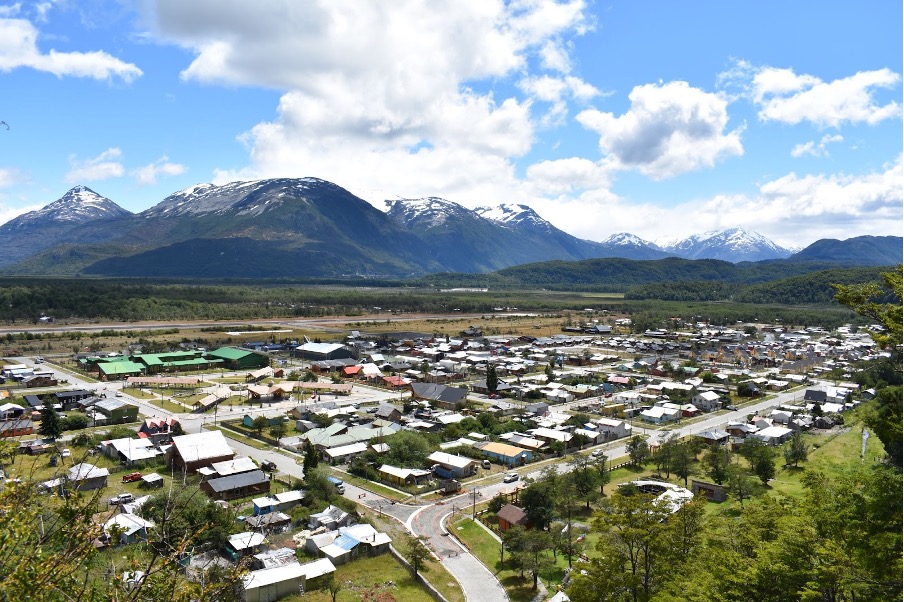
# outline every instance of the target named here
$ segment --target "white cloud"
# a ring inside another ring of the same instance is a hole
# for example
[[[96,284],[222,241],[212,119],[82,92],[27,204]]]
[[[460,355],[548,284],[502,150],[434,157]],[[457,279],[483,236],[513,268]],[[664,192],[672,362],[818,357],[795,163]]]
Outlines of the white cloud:
[[[827,144],[841,142],[845,139],[840,135],[827,135],[823,136],[819,142],[811,141],[804,143],[795,145],[791,152],[791,156],[797,158],[806,155],[819,156],[828,156]]]
[[[183,174],[187,171],[187,167],[181,164],[170,162],[168,156],[164,155],[154,162],[139,168],[135,169],[131,172],[141,186],[156,184],[158,176],[174,176]]]
[[[26,213],[38,210],[44,205],[38,204],[21,207],[12,207],[6,206],[0,203],[0,225],[4,224],[9,221],[17,217]],[[0,196],[0,201],[4,200],[2,196]]]
[[[853,75],[826,82],[816,76],[796,73],[793,69],[767,66],[757,67],[743,60],[737,60],[730,69],[719,76],[719,83],[727,89],[737,89],[758,106],[760,120],[796,124],[806,121],[820,127],[832,127],[837,128],[846,123],[854,124],[863,123],[872,125],[901,115],[901,106],[893,100],[883,103],[876,99],[877,90],[894,88],[901,82],[901,76],[887,68],[858,72]]]
[[[218,178],[317,175],[354,189],[391,190],[406,196],[442,195],[452,199],[466,193],[474,206],[516,194],[513,160],[529,152],[535,140],[534,96],[499,96],[486,89],[499,80],[521,78],[530,63],[545,62],[550,69],[568,69],[568,38],[587,31],[584,0],[519,0],[507,3],[472,0],[438,4],[424,0],[393,2],[342,0],[268,2],[260,5],[203,0],[190,3],[164,0],[155,4],[155,29],[157,36],[193,50],[196,56],[181,74],[184,79],[213,83],[265,86],[283,90],[276,120],[258,124],[240,138],[250,149],[251,165],[243,169],[218,172]],[[561,78],[560,101],[586,99],[596,93],[594,88],[572,75]]]
[[[106,150],[96,157],[82,160],[73,155],[69,156],[70,170],[65,177],[66,183],[75,184],[93,181],[97,181],[120,177],[126,172],[120,160],[122,154],[121,149],[114,147]]]
[[[0,6],[0,18],[7,18],[16,16],[20,13],[22,6],[21,2],[18,2],[11,5],[6,5]]]
[[[720,159],[744,154],[739,130],[725,132],[728,119],[727,100],[718,94],[708,93],[690,86],[685,82],[678,81],[662,84],[649,84],[635,87],[630,94],[631,108],[621,116],[594,110],[584,110],[576,118],[584,127],[600,135],[600,147],[603,154],[617,161],[623,169],[635,169],[655,179],[661,179],[705,167],[711,167]]]
[[[21,19],[0,18],[0,72],[7,72],[17,68],[25,67],[54,74],[58,77],[69,76],[99,79],[110,79],[117,77],[127,82],[142,75],[142,70],[133,64],[125,62],[102,51],[82,52],[59,52],[52,49],[46,53],[41,53],[37,46],[38,31],[29,21]]]

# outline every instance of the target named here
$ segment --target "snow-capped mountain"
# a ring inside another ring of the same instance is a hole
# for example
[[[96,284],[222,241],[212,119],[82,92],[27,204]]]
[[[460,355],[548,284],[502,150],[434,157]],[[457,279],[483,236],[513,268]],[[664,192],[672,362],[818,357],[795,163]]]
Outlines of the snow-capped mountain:
[[[259,214],[279,206],[284,200],[302,198],[306,192],[327,183],[316,178],[295,178],[293,179],[273,179],[250,181],[238,181],[220,185],[206,183],[196,184],[166,197],[163,201],[142,213],[142,217],[172,217],[184,215],[202,215],[234,211],[240,214]]]
[[[384,201],[386,208],[386,214],[396,221],[410,227],[429,229],[442,227],[448,224],[454,227],[460,224],[451,223],[455,220],[472,220],[476,217],[473,212],[458,204],[438,197],[425,197],[427,198],[388,200]]]
[[[618,257],[630,259],[643,260],[661,259],[670,255],[654,243],[641,238],[633,234],[623,232],[612,235],[600,243],[606,250],[605,257]]]
[[[554,226],[542,218],[530,207],[522,204],[507,203],[492,207],[480,207],[474,210],[475,213],[486,219],[499,223],[521,228],[529,228],[538,232],[550,232],[556,229]]]
[[[101,242],[121,232],[121,224],[134,218],[133,214],[115,203],[84,186],[75,186],[58,199],[37,210],[16,217],[0,226],[0,238],[3,242],[3,251],[0,255],[0,266],[11,264],[52,246],[64,244]],[[116,228],[106,228],[105,224],[118,224]]]
[[[20,231],[37,225],[52,222],[72,225],[81,224],[98,220],[128,217],[133,214],[112,201],[98,194],[86,186],[76,186],[68,191],[59,199],[46,205],[40,209],[19,216],[4,224],[0,230],[7,232]]]
[[[663,246],[663,249],[673,255],[690,259],[718,259],[732,262],[751,261],[756,261],[785,258],[791,255],[790,251],[779,246],[760,234],[748,231],[741,227],[736,227],[718,231],[713,231],[679,240]]]

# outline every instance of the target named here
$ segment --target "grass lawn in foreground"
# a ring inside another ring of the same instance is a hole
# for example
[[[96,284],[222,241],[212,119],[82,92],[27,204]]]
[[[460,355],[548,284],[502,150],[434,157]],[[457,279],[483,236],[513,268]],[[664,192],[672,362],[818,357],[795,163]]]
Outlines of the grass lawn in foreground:
[[[522,579],[520,570],[508,567],[508,553],[505,562],[500,563],[500,544],[469,517],[465,517],[449,525],[450,531],[461,540],[476,557],[483,562],[501,583],[508,593],[510,598],[514,602],[528,602],[538,593],[532,589],[532,579],[527,572]],[[558,580],[561,580],[561,570],[557,570],[559,574]],[[546,581],[545,574],[541,574],[541,578]],[[565,561],[560,555],[560,562]],[[548,559],[553,560],[550,553]]]
[[[337,602],[356,602],[361,600],[365,593],[369,591],[390,593],[397,602],[432,602],[433,598],[416,582],[406,568],[388,553],[373,557],[361,557],[337,568],[333,578],[342,583],[342,588],[337,597]],[[331,602],[331,597],[325,589],[311,589],[303,594],[295,595],[282,599],[288,602]]]

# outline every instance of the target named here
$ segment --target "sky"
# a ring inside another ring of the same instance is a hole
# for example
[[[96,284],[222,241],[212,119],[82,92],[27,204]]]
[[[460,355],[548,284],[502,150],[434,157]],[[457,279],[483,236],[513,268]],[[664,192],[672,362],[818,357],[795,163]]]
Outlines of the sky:
[[[54,201],[75,185],[84,185],[136,213],[193,184],[279,177],[318,177],[340,185],[382,209],[384,199],[441,197],[471,208],[521,202],[567,233],[598,242],[623,231],[660,243],[737,225],[798,249],[822,238],[902,234],[902,2],[825,0],[735,2],[650,0],[392,0],[24,0],[0,5],[0,133],[0,223]]]

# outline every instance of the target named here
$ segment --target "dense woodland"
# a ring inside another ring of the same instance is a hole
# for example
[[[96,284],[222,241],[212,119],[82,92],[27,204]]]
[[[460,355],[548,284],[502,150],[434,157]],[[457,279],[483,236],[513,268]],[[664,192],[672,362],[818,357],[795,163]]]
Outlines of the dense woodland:
[[[743,284],[727,273],[739,270],[731,263],[711,261],[664,260],[660,262],[630,262],[636,265],[650,264],[666,271],[670,262],[699,271],[709,266],[712,276],[726,273],[731,278],[722,280],[685,279],[626,287],[631,281],[623,282],[624,299],[619,295],[597,296],[579,291],[557,292],[553,288],[567,288],[566,273],[557,274],[556,286],[549,290],[524,288],[492,288],[484,292],[450,291],[406,282],[372,281],[350,282],[345,286],[323,281],[290,284],[281,281],[188,283],[177,281],[0,278],[0,320],[6,323],[36,323],[41,316],[70,319],[129,321],[202,319],[207,320],[233,320],[369,314],[376,306],[385,312],[448,313],[455,309],[467,313],[491,312],[499,307],[538,312],[581,311],[588,308],[632,315],[641,332],[647,328],[668,328],[672,317],[703,317],[713,324],[726,325],[737,321],[776,322],[793,325],[834,327],[856,319],[852,312],[832,302],[832,283],[879,281],[880,268],[837,269],[784,278],[760,284]],[[677,278],[684,273],[680,270],[672,275]],[[595,289],[615,286],[599,284]]]

